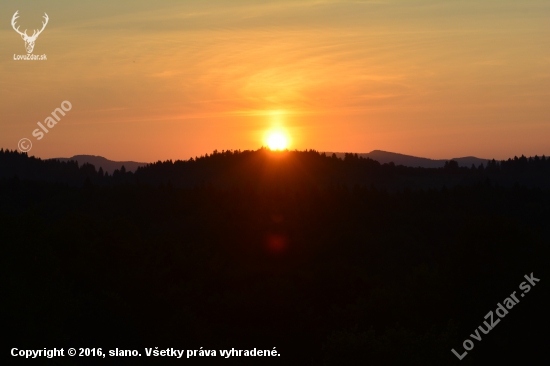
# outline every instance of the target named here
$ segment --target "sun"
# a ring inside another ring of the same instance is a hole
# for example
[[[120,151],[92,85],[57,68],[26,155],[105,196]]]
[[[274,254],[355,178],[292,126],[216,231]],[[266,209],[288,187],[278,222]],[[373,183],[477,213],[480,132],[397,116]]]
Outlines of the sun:
[[[267,141],[266,141],[269,148],[269,149],[274,150],[283,150],[287,148],[288,146],[288,140],[287,136],[283,133],[278,131],[272,131],[268,133],[267,137]]]

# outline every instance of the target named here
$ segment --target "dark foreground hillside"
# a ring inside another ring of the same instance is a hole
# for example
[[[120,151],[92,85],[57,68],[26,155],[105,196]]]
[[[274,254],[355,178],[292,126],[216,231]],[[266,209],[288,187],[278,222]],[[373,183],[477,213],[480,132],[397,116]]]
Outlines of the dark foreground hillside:
[[[1,307],[5,354],[12,348],[76,347],[139,350],[143,357],[83,357],[28,360],[22,364],[100,364],[355,365],[440,365],[545,364],[548,360],[548,268],[550,233],[550,190],[521,184],[499,185],[489,179],[437,189],[407,189],[391,193],[373,183],[348,186],[326,183],[313,185],[310,179],[324,176],[313,165],[289,167],[282,161],[279,170],[269,170],[261,178],[243,175],[246,171],[224,171],[225,176],[235,175],[231,184],[201,183],[189,188],[180,188],[177,175],[170,176],[170,182],[132,183],[88,180],[83,186],[10,177],[0,179],[0,238],[3,299]],[[145,357],[145,348],[215,350],[217,355],[181,359]],[[514,292],[519,300],[487,335],[478,330],[489,311],[494,311]],[[221,357],[219,349],[273,350],[275,346],[280,357]],[[470,172],[449,165],[446,170],[425,173],[453,177]],[[539,281],[526,292],[518,287],[531,272]],[[221,177],[220,169],[228,169],[221,160],[202,173]],[[450,350],[464,354],[463,342],[469,339],[475,347],[460,361]],[[158,163],[159,177],[175,174],[161,171],[176,168]],[[530,177],[547,174],[531,166]],[[513,175],[500,172],[502,181],[513,180]]]

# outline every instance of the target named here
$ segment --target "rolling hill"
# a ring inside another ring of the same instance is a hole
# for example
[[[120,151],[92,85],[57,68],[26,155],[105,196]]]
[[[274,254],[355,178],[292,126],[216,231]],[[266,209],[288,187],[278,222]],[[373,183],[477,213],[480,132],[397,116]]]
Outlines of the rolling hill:
[[[76,155],[70,158],[54,158],[48,160],[58,160],[62,162],[65,162],[73,160],[78,162],[80,166],[86,163],[92,164],[98,171],[100,167],[106,172],[112,174],[116,168],[120,170],[123,165],[127,171],[135,172],[138,167],[147,165],[147,163],[136,162],[132,161],[113,161],[105,158],[101,156],[89,155]]]
[[[458,158],[446,159],[433,159],[418,157],[397,153],[378,150],[374,150],[368,153],[357,153],[358,156],[371,159],[379,162],[383,164],[392,162],[396,165],[401,165],[409,167],[438,168],[442,168],[447,160],[454,160],[458,162],[459,166],[470,167],[474,164],[477,168],[481,164],[486,165],[487,159],[483,159],[471,156]],[[120,169],[123,165],[127,171],[135,172],[138,167],[147,165],[149,163],[130,161],[112,161],[101,156],[89,155],[76,155],[70,158],[54,158],[48,160],[58,160],[64,162],[72,160],[78,162],[80,166],[86,163],[94,165],[96,169],[102,168],[106,172],[112,174],[115,169]],[[335,152],[336,156],[344,159],[345,153]],[[329,156],[333,154],[332,152],[325,152]]]
[[[458,162],[459,166],[470,167],[474,164],[477,168],[481,164],[486,165],[487,159],[483,159],[471,156],[458,158],[446,159],[433,159],[418,157],[396,153],[379,150],[374,150],[369,153],[358,153],[357,155],[365,158],[369,158],[377,161],[383,164],[392,162],[396,165],[401,165],[410,167],[437,168],[444,167],[445,161],[454,160]],[[345,153],[335,153],[337,157],[344,158]],[[326,152],[327,155],[332,155],[332,152]]]

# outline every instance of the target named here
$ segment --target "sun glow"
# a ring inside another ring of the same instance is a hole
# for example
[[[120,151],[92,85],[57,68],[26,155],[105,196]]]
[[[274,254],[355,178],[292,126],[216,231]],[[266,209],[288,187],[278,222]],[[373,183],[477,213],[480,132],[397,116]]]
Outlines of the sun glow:
[[[287,148],[288,146],[288,137],[283,133],[279,131],[270,131],[267,136],[266,142],[270,150],[283,150]]]

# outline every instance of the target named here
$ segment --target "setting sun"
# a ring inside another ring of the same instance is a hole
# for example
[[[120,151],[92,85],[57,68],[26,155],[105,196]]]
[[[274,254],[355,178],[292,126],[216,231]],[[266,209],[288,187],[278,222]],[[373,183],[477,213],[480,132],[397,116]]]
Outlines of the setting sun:
[[[288,139],[286,135],[281,132],[275,132],[273,131],[268,134],[267,139],[267,144],[270,150],[283,150],[288,147]]]

